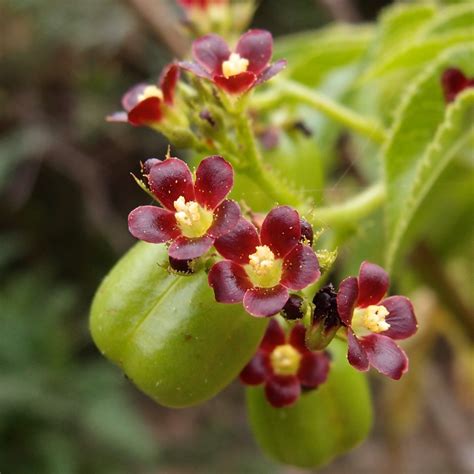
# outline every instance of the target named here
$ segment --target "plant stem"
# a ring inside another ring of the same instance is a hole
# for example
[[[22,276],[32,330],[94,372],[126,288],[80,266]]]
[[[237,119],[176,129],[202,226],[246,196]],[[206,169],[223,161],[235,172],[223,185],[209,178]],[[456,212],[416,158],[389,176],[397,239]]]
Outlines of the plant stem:
[[[237,122],[237,129],[239,137],[243,149],[246,154],[246,164],[239,170],[251,179],[272,199],[279,203],[291,205],[298,208],[302,206],[303,200],[297,194],[290,191],[285,183],[280,180],[269,167],[265,167],[252,130],[250,119],[245,114],[240,114],[236,116]]]
[[[276,104],[290,98],[307,105],[318,111],[322,112],[341,124],[381,145],[386,140],[386,133],[382,127],[377,123],[358,114],[350,109],[299,83],[288,80],[280,80],[271,92],[254,97],[253,101],[253,105],[259,108],[265,108],[272,107]]]
[[[315,211],[311,223],[316,226],[345,227],[349,224],[356,222],[370,214],[384,203],[386,194],[383,183],[376,183],[359,194],[340,204],[320,208]]]

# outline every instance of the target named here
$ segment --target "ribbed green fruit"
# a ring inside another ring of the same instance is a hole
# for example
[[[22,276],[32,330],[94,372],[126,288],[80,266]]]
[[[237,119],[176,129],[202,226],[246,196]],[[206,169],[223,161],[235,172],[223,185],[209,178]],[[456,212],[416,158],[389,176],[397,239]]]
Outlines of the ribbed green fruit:
[[[121,367],[125,373],[140,389],[159,403],[171,407],[184,407],[197,404],[214,396],[235,378],[254,353],[265,330],[268,321],[255,319],[247,314],[240,305],[216,304],[212,291],[207,284],[207,274],[202,270],[191,276],[176,276],[167,272],[167,253],[166,246],[139,242],[119,261],[104,280],[96,293],[91,309],[90,328],[94,341],[102,354]]]

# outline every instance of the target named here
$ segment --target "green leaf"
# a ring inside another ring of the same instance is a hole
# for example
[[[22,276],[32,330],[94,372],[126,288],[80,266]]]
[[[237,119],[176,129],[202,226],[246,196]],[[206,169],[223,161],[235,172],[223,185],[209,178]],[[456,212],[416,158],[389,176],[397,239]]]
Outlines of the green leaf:
[[[385,10],[380,19],[377,34],[374,39],[373,52],[375,57],[385,58],[389,55],[392,55],[394,51],[398,50],[412,43],[414,38],[418,36],[425,24],[434,17],[437,11],[436,7],[431,4],[397,4]]]
[[[423,32],[423,36],[430,36],[448,33],[458,29],[465,30],[473,27],[474,23],[474,5],[471,1],[470,3],[455,5],[442,10],[442,15],[438,16],[429,23]]]
[[[349,25],[338,24],[313,32],[307,32],[290,35],[280,38],[276,43],[274,57],[285,58],[289,61],[285,74],[295,80],[309,86],[319,85],[326,76],[336,70],[352,65],[361,59],[365,53],[373,37],[373,28],[366,25]]]
[[[404,70],[423,66],[436,57],[445,50],[458,44],[467,43],[474,40],[474,33],[471,28],[464,30],[442,35],[407,46],[396,53],[382,61],[377,63],[364,74],[360,80],[361,83],[378,78],[396,72],[401,69]]]
[[[324,465],[336,456],[349,450],[366,438],[372,425],[372,412],[370,395],[365,375],[357,371],[348,364],[346,357],[347,346],[340,341],[335,340],[330,347],[332,358],[331,371],[327,382],[315,390],[304,393],[294,405],[284,408],[274,408],[267,401],[262,387],[247,388],[247,405],[250,424],[254,435],[262,450],[270,457],[279,462],[300,467],[312,468]]]
[[[461,68],[466,74],[472,74],[474,67],[474,45],[452,48],[441,56],[427,71],[423,72],[406,96],[399,109],[387,143],[383,151],[387,192],[387,200],[386,213],[388,244],[386,256],[388,267],[392,265],[402,238],[417,208],[445,167],[467,145],[473,130],[469,125],[469,121],[472,117],[474,101],[474,90],[467,90],[452,104],[446,107],[440,84],[440,79],[443,69],[453,66]]]

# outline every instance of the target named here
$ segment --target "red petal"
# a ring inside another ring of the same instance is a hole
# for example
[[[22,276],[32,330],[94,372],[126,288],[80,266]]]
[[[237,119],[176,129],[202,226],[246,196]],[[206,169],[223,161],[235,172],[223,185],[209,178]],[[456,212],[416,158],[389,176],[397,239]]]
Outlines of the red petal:
[[[381,373],[393,379],[398,380],[408,369],[408,359],[404,351],[389,337],[378,334],[373,334],[363,337],[360,342],[365,350],[371,365]]]
[[[149,85],[151,84],[141,83],[131,87],[122,97],[122,105],[125,111],[129,112],[132,108],[136,106],[139,101],[138,98]]]
[[[281,326],[275,319],[271,319],[267,328],[264,336],[260,344],[260,349],[267,352],[271,352],[276,346],[285,344],[286,340],[286,336]]]
[[[257,80],[256,85],[261,84],[267,81],[277,74],[282,70],[286,68],[287,64],[286,60],[282,59],[270,65],[259,75]]]
[[[255,29],[249,31],[241,36],[236,47],[236,51],[240,56],[249,60],[248,70],[258,75],[260,73],[266,68],[272,56],[273,40],[272,35],[268,31]]]
[[[131,211],[128,217],[128,225],[130,233],[136,238],[151,243],[161,243],[166,242],[180,235],[180,231],[177,226],[174,214],[167,210],[154,206],[142,206]]]
[[[354,334],[350,328],[347,332],[348,340],[348,352],[347,357],[350,364],[354,367],[360,371],[367,371],[369,368],[369,360],[365,350],[362,346],[360,342]]]
[[[281,311],[289,297],[288,291],[285,287],[278,285],[271,288],[257,288],[259,287],[250,288],[245,294],[243,300],[244,307],[249,314],[256,317],[266,317],[274,315]]]
[[[208,282],[214,291],[216,301],[223,303],[237,303],[242,301],[245,293],[252,286],[243,268],[239,265],[233,262],[225,260],[227,261],[221,261],[212,266],[208,276]]]
[[[297,324],[291,331],[289,337],[289,342],[294,348],[298,349],[299,352],[304,353],[308,352],[308,348],[306,346],[305,339],[306,331],[305,327],[301,324]]]
[[[160,77],[159,84],[161,90],[162,90],[164,101],[167,105],[172,105],[174,100],[174,94],[177,82],[179,81],[180,71],[178,65],[175,63],[171,63],[164,69]]]
[[[358,299],[356,303],[356,307],[366,307],[370,305],[378,304],[386,293],[389,286],[389,277],[386,271],[381,267],[372,263],[364,261],[361,265],[358,278],[359,292]]]
[[[340,283],[336,299],[339,316],[344,324],[350,326],[352,319],[354,307],[358,296],[358,281],[356,277],[348,277]]]
[[[206,253],[212,246],[214,242],[214,239],[206,235],[198,238],[190,238],[181,236],[174,240],[170,246],[168,252],[170,257],[181,260],[188,260],[200,257]]]
[[[224,235],[231,231],[238,223],[241,217],[241,213],[239,205],[235,201],[229,200],[224,200],[218,208],[214,212],[214,219],[211,228],[208,230],[207,235],[216,238]]]
[[[196,62],[184,61],[180,61],[179,64],[180,68],[192,73],[199,77],[210,79],[212,79],[212,75]]]
[[[283,285],[294,290],[302,290],[319,278],[320,274],[318,259],[312,248],[307,245],[299,243],[284,258],[282,278],[280,282]]]
[[[273,406],[277,408],[287,406],[292,404],[299,398],[301,391],[300,382],[296,376],[272,376],[267,382],[265,386],[265,392],[268,402]]]
[[[192,175],[186,163],[180,159],[174,158],[170,158],[158,163],[151,168],[148,179],[151,190],[163,206],[175,212],[174,203],[180,196],[184,197],[186,202],[194,200],[194,188],[192,179]]]
[[[441,78],[441,82],[446,102],[450,102],[454,101],[457,95],[469,85],[469,81],[462,71],[456,68],[449,68],[444,71]]]
[[[231,165],[220,156],[209,156],[201,161],[196,171],[195,192],[196,200],[200,205],[212,210],[216,208],[225,198],[230,191],[233,185],[233,170]]]
[[[213,34],[209,34],[198,39],[193,42],[192,49],[193,58],[208,72],[212,74],[221,74],[222,70],[222,63],[230,57],[230,51],[226,42],[221,36]]]
[[[298,244],[301,234],[301,227],[299,215],[295,210],[288,206],[279,206],[270,211],[263,222],[260,235],[262,243],[268,245],[278,258],[283,258]]]
[[[244,219],[242,217],[235,227],[228,233],[218,238],[215,243],[215,246],[218,252],[225,258],[241,264],[246,264],[249,260],[249,255],[255,253],[255,249],[260,243],[257,231],[253,225]]]
[[[217,86],[222,89],[231,94],[241,94],[247,91],[253,87],[257,80],[257,76],[251,72],[247,71],[227,78],[221,74],[214,75],[212,79]]]
[[[239,377],[241,382],[247,385],[258,385],[264,382],[269,374],[271,373],[270,363],[267,352],[258,351],[251,360],[244,368],[241,372]]]
[[[395,339],[404,339],[414,334],[417,330],[417,321],[414,313],[414,309],[412,304],[408,298],[401,296],[393,296],[383,300],[380,304],[384,306],[389,311],[389,315],[386,318],[386,322],[390,324],[390,328],[382,333],[385,336]]]
[[[316,388],[327,380],[330,367],[330,361],[328,356],[323,352],[307,352],[301,360],[299,370],[297,375],[302,386],[306,388]]]
[[[128,112],[128,121],[133,125],[138,126],[143,125],[147,125],[159,122],[162,118],[161,102],[160,98],[156,97],[148,97],[139,103]]]

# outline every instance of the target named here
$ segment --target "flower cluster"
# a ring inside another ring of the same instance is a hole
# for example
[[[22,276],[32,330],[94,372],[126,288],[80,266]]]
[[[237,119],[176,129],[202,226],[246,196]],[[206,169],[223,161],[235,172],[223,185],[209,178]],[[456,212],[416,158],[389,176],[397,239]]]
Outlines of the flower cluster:
[[[467,88],[474,87],[474,78],[468,78],[460,69],[454,68],[447,68],[443,73],[441,79],[441,83],[446,103],[452,102],[456,99],[457,95]]]
[[[290,405],[297,401],[302,391],[314,389],[326,381],[329,372],[330,364],[329,356],[324,352],[313,352],[308,350],[305,344],[305,327],[301,324],[295,325],[288,336],[287,336],[278,322],[274,318],[270,322],[264,337],[256,354],[240,373],[240,379],[244,384],[253,386],[264,384],[266,397],[270,404],[275,407],[281,407]]]

